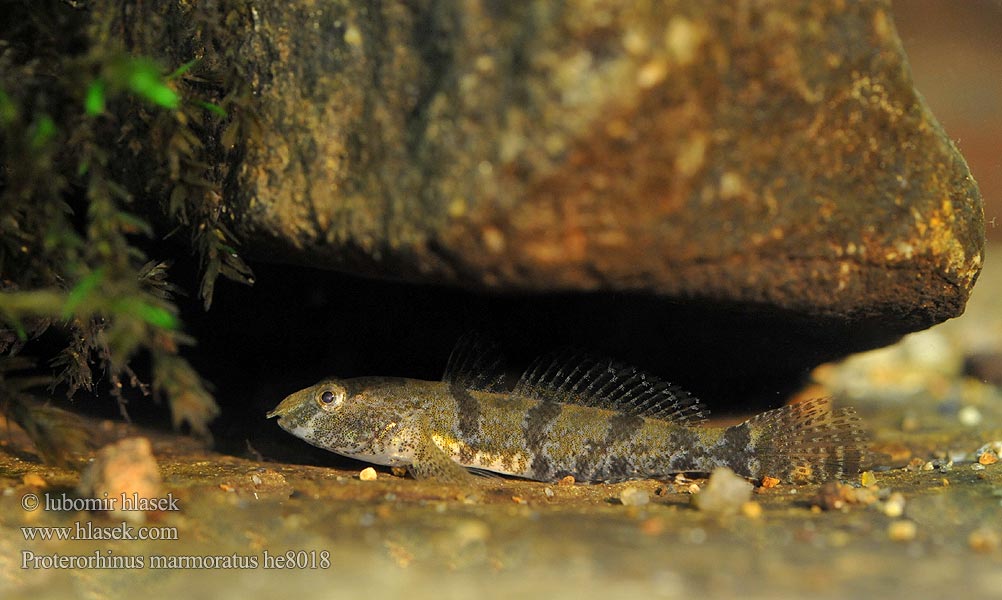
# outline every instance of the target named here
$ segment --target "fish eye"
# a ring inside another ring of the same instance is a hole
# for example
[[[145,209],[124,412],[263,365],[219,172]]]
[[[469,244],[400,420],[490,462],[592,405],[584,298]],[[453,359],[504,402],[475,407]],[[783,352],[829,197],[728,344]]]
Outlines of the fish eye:
[[[345,391],[342,387],[334,385],[325,389],[316,396],[316,400],[320,407],[326,410],[330,410],[339,409],[345,398]]]

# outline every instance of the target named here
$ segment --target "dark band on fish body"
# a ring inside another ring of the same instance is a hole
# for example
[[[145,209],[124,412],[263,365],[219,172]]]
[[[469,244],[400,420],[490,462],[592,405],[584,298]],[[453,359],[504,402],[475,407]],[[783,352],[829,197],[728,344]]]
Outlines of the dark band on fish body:
[[[563,409],[560,403],[544,401],[538,403],[527,411],[523,424],[523,434],[526,441],[526,448],[532,457],[531,469],[535,477],[545,480],[552,477],[553,463],[545,451],[545,445],[548,439],[552,425],[560,415]]]
[[[480,402],[464,387],[458,383],[450,383],[449,389],[457,405],[457,426],[460,439],[467,442],[475,442],[482,439],[480,422],[481,414]],[[465,452],[472,446],[468,443],[461,446]],[[471,456],[463,456],[463,460],[470,460]]]
[[[663,447],[669,454],[662,456],[660,463],[665,466],[663,474],[673,473],[688,472],[699,470],[706,461],[708,454],[705,446],[700,439],[698,430],[691,428],[680,428],[671,429]]]
[[[603,440],[588,440],[588,451],[579,456],[574,466],[583,480],[615,481],[631,477],[630,473],[637,471],[635,462],[618,454],[617,447],[632,441],[643,425],[645,418],[620,412],[609,419],[609,423]]]
[[[714,453],[717,461],[726,466],[736,473],[752,476],[756,475],[753,468],[757,463],[751,438],[751,429],[747,423],[743,423],[727,429],[714,449]]]

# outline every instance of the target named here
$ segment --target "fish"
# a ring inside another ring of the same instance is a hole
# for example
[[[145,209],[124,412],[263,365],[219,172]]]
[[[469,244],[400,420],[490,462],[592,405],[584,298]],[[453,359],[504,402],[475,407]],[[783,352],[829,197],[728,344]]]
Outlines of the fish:
[[[753,481],[771,477],[794,483],[850,478],[858,472],[865,455],[866,438],[860,420],[851,408],[832,409],[831,398],[817,398],[771,410],[729,427],[706,427],[708,411],[704,403],[678,386],[624,363],[571,351],[545,355],[532,363],[512,387],[506,386],[504,360],[494,344],[469,337],[456,344],[441,382],[384,376],[326,379],[286,397],[267,416],[293,436],[336,454],[379,465],[406,468],[413,478],[462,483],[476,474],[508,476],[547,482],[572,476],[576,482],[609,483],[637,479],[662,479],[681,473],[708,473],[721,466]]]

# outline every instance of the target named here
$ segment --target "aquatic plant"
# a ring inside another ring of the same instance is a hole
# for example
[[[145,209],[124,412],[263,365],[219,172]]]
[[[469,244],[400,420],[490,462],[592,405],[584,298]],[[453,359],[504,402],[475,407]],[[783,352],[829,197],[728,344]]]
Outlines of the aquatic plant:
[[[203,267],[199,295],[208,310],[218,275],[249,284],[253,274],[236,252],[236,241],[223,222],[221,204],[223,175],[214,165],[224,141],[206,147],[205,139],[224,140],[230,145],[255,126],[246,93],[233,75],[193,58],[168,71],[152,57],[134,56],[108,33],[115,24],[96,21],[81,3],[50,0],[7,3],[0,30],[0,354],[0,399],[8,415],[31,434],[43,456],[58,461],[60,442],[73,442],[36,401],[42,388],[65,390],[70,398],[80,390],[94,390],[103,381],[125,414],[125,389],[167,399],[175,427],[186,426],[202,437],[219,411],[208,386],[178,350],[194,341],[183,332],[176,299],[181,289],[169,279],[170,259],[149,257],[146,248],[164,232],[186,231]],[[48,356],[38,338],[50,330],[62,339],[62,350]],[[140,376],[132,366],[140,355],[149,359],[148,375]]]

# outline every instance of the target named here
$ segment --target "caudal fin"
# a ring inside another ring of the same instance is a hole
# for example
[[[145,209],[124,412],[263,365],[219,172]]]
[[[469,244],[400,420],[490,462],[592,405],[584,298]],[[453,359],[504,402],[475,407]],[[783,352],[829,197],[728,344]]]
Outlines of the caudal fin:
[[[755,453],[761,463],[760,476],[770,476],[789,481],[821,481],[852,478],[858,473],[866,454],[866,436],[860,426],[860,419],[850,407],[832,411],[830,398],[817,398],[766,412],[747,421],[754,443]]]

